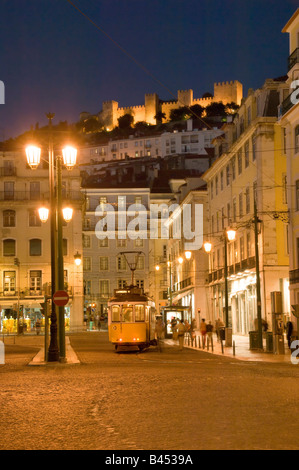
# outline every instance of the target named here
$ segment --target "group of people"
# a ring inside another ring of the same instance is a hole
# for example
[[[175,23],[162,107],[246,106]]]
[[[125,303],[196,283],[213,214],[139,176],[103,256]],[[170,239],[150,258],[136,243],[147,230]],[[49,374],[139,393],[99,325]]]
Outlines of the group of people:
[[[189,333],[192,343],[195,337],[197,328],[196,320],[192,319],[190,324],[187,320],[172,317],[170,324],[173,339],[178,340],[179,346],[179,350],[183,350],[185,333]],[[224,327],[224,324],[220,318],[215,322],[215,328],[211,321],[207,323],[205,319],[201,319],[201,321],[198,330],[200,334],[202,341],[202,345],[203,349],[207,346],[212,345],[214,330],[217,336],[217,340],[220,341],[221,337],[221,331]],[[158,345],[161,351],[161,342],[164,338],[165,327],[163,322],[162,317],[157,317],[156,322],[156,336]]]

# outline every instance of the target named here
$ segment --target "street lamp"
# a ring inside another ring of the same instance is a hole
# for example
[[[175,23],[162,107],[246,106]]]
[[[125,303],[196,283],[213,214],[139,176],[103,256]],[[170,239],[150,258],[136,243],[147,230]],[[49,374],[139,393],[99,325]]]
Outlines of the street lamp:
[[[54,362],[60,360],[65,360],[65,336],[64,307],[58,307],[59,331],[59,348],[57,338],[57,322],[56,307],[52,298],[57,290],[64,290],[63,244],[62,225],[62,185],[61,176],[62,156],[56,156],[56,162],[54,162],[54,151],[52,131],[52,121],[55,115],[48,112],[47,116],[49,123],[49,177],[50,199],[50,224],[51,246],[51,288],[52,292],[51,309],[51,328],[50,326],[51,339],[48,352],[48,362]],[[26,148],[27,162],[32,169],[36,169],[40,162],[41,149],[32,145]],[[77,150],[73,147],[67,146],[62,151],[63,161],[67,169],[71,170],[76,163]],[[39,209],[40,218],[44,222],[48,219],[49,213],[49,209],[44,207]],[[71,213],[69,209],[64,215],[67,220],[71,220]],[[55,168],[54,163],[56,163],[56,195],[54,186],[55,178]]]
[[[78,252],[77,250],[77,252],[74,256],[74,261],[76,265],[77,266],[79,267],[80,266],[82,261],[81,256]]]

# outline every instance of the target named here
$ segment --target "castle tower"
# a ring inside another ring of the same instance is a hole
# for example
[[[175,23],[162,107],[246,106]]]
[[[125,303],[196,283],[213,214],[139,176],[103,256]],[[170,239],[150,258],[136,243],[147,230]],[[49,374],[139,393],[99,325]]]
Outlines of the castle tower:
[[[159,110],[159,99],[158,95],[154,93],[155,94],[146,94],[145,97],[145,121],[149,124],[155,125],[156,123],[156,119],[154,119],[155,114],[156,115]]]
[[[239,81],[235,80],[235,81],[216,83],[214,85],[214,102],[222,102],[225,104],[233,102],[240,106],[243,96],[243,85]]]
[[[103,120],[105,127],[112,129],[118,125],[117,117],[118,117],[117,111],[118,109],[118,102],[111,100],[103,102],[102,107],[101,119]]]
[[[193,104],[193,90],[191,89],[187,90],[178,90],[178,105],[179,107],[188,106],[192,106]]]

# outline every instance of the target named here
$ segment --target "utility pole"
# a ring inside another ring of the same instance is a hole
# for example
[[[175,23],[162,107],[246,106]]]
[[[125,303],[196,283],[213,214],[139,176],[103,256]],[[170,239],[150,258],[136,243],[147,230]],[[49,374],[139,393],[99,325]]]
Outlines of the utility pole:
[[[259,255],[258,234],[259,236],[258,229],[258,223],[260,222],[258,218],[257,211],[256,197],[254,194],[254,221],[255,243],[255,253],[256,275],[256,289],[257,309],[258,331],[258,347],[261,351],[263,348],[262,325],[261,299],[260,273],[259,266]]]

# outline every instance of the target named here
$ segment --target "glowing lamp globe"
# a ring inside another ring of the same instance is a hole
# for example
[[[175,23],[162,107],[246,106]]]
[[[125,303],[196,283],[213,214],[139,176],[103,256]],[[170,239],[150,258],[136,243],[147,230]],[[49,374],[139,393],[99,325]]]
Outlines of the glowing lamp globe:
[[[68,170],[71,170],[76,164],[77,153],[77,149],[73,147],[69,146],[66,146],[62,151],[63,156],[63,160],[64,164]]]
[[[37,169],[40,163],[41,151],[42,150],[38,147],[34,146],[30,145],[32,146],[28,146],[25,151],[26,151],[27,162],[31,169]]]

